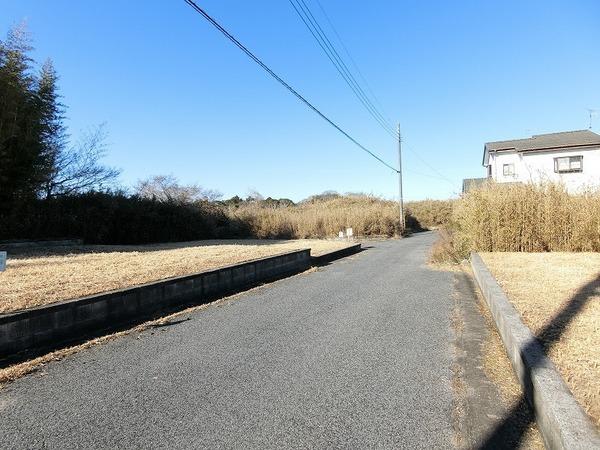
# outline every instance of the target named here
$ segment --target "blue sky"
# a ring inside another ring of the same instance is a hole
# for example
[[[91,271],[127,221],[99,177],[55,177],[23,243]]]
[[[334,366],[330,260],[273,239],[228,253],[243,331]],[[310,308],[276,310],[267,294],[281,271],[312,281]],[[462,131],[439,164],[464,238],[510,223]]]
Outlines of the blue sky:
[[[108,163],[123,169],[121,181],[126,187],[149,175],[174,173],[182,182],[195,182],[224,193],[226,197],[256,189],[265,196],[300,199],[325,190],[365,192],[397,199],[397,175],[366,155],[290,95],[181,0],[143,1],[0,0],[0,26],[2,33],[25,18],[32,33],[38,62],[51,56],[58,71],[71,135],[75,138],[85,129],[105,122],[109,135]],[[320,0],[392,122],[401,122],[404,139],[404,189],[406,199],[447,198],[456,194],[464,177],[484,176],[481,159],[484,142],[588,127],[587,108],[600,108],[600,1],[476,1],[452,2]],[[384,159],[397,165],[397,145],[363,109],[296,15],[288,1],[197,0],[201,6],[323,112]],[[306,0],[315,14],[320,11],[314,0]],[[600,117],[595,120],[594,131],[600,132]],[[328,23],[318,14],[322,26]]]

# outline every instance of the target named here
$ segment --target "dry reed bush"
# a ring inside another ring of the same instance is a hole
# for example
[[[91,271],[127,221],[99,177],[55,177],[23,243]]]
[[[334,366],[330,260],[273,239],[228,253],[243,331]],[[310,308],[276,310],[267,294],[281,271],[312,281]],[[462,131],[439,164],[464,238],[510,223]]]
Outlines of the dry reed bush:
[[[600,191],[591,191],[577,195],[568,194],[562,185],[549,183],[544,185],[524,184],[494,184],[469,192],[455,203],[452,221],[455,244],[460,254],[467,255],[470,250],[487,251],[541,252],[548,251],[600,251]]]
[[[432,246],[429,259],[430,263],[443,266],[446,265],[455,265],[461,263],[464,258],[457,252],[452,232],[451,234],[446,227],[442,227],[438,233],[438,238]]]
[[[433,229],[441,227],[449,223],[452,216],[453,206],[455,200],[434,200],[426,199],[428,200],[406,202],[407,215],[414,218],[422,228]]]
[[[348,227],[352,227],[355,236],[365,237],[376,236],[385,236],[390,237],[399,235],[400,231],[397,203],[371,196],[353,195],[329,199],[302,203],[296,206],[276,207],[263,206],[257,203],[246,204],[236,208],[229,208],[228,215],[233,218],[238,219],[249,225],[252,235],[261,238],[318,238],[335,237],[341,231]]]

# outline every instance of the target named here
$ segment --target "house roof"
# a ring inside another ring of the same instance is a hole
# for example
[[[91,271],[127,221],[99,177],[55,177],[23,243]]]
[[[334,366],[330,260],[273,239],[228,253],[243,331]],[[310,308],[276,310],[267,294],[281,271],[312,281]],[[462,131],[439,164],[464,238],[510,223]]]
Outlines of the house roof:
[[[484,147],[483,163],[484,167],[488,165],[489,154],[492,152],[511,151],[523,152],[538,151],[543,151],[576,147],[600,146],[600,135],[588,130],[571,131],[536,135],[529,138],[490,142],[486,143]]]
[[[485,148],[491,152],[508,150],[525,151],[543,150],[568,147],[596,145],[600,145],[600,135],[588,130],[573,131],[536,135],[530,138],[491,142],[485,143]]]

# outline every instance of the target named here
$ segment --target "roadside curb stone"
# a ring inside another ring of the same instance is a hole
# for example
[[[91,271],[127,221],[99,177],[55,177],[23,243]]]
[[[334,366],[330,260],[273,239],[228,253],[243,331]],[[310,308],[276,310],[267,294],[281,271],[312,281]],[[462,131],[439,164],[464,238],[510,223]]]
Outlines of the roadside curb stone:
[[[476,281],[489,308],[505,347],[514,370],[524,390],[527,399],[535,412],[536,420],[547,449],[600,449],[600,436],[588,417],[575,399],[553,363],[545,354],[541,345],[537,339],[522,321],[520,315],[510,303],[506,295],[479,255],[473,251],[471,255],[471,264]]]

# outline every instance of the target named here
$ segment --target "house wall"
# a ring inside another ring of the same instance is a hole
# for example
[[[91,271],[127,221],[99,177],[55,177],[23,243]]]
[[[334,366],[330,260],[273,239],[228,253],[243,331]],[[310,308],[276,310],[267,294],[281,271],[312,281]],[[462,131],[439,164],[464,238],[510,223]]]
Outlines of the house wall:
[[[562,182],[570,192],[576,192],[588,187],[600,187],[600,147],[595,148],[563,151],[531,152],[522,153],[514,152],[491,153],[489,161],[492,167],[491,176],[496,182],[532,182],[536,183],[542,181]],[[576,156],[583,155],[583,171],[572,173],[554,173],[554,158],[566,156]],[[503,164],[514,164],[515,170],[515,176],[503,176]]]

